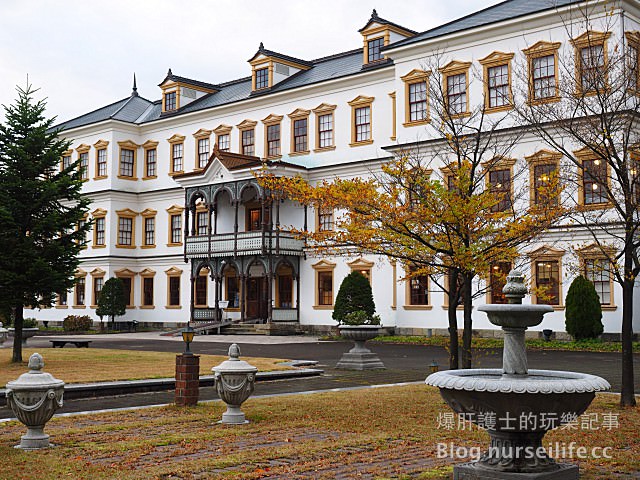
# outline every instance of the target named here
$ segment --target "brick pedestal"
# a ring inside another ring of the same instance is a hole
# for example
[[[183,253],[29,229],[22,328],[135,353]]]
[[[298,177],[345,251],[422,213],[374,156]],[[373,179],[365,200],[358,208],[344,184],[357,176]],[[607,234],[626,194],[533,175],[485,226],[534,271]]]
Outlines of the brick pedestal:
[[[175,403],[179,406],[193,406],[197,404],[199,396],[199,355],[188,355],[182,354],[176,356],[176,368]]]

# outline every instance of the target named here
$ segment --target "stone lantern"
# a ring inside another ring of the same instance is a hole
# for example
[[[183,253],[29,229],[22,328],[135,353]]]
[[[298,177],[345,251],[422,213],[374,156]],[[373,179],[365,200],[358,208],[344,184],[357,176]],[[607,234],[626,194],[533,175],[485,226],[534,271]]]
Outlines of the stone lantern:
[[[240,350],[237,344],[232,344],[229,349],[229,359],[217,366],[212,368],[214,374],[216,390],[221,399],[227,404],[227,410],[223,415],[220,423],[227,424],[241,424],[250,423],[245,418],[244,413],[240,411],[240,406],[253,394],[256,375],[258,369],[245,361],[239,359],[240,354]]]
[[[33,353],[28,362],[29,372],[21,375],[17,380],[9,382],[6,387],[6,396],[8,405],[16,416],[27,428],[27,434],[21,437],[21,442],[16,448],[32,450],[50,447],[49,436],[43,431],[46,424],[57,410],[63,406],[64,382],[55,378],[51,374],[43,372],[44,362],[43,357],[38,353]]]

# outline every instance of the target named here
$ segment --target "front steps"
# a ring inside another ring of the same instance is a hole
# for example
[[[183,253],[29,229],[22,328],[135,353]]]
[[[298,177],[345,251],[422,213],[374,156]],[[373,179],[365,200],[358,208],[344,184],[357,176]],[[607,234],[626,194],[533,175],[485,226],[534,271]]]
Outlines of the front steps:
[[[275,322],[270,324],[250,323],[239,323],[227,326],[222,328],[221,333],[223,335],[263,335],[267,336],[290,335],[304,334],[298,322]]]

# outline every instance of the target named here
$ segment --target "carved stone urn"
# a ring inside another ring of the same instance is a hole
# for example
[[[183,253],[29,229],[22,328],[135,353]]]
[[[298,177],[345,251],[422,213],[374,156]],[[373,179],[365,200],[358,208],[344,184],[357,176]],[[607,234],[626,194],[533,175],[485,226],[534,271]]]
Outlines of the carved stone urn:
[[[63,406],[64,382],[55,378],[51,374],[43,372],[44,362],[43,357],[38,353],[33,353],[28,362],[29,372],[21,375],[17,380],[9,382],[6,386],[6,396],[8,405],[16,416],[27,428],[27,434],[21,437],[21,443],[15,447],[30,450],[46,448],[50,447],[49,436],[43,431],[46,424],[57,410]]]
[[[336,366],[337,369],[352,370],[386,369],[380,358],[366,346],[366,342],[379,336],[381,332],[380,325],[339,325],[340,335],[344,338],[353,341],[355,345],[350,351],[343,354]]]
[[[35,336],[39,333],[39,329],[34,327],[35,328],[23,328],[22,331],[22,344],[25,345],[27,344],[27,340]],[[15,334],[15,329],[13,328],[9,328],[9,334],[12,338]]]
[[[242,424],[249,423],[240,407],[253,393],[256,375],[258,369],[245,361],[239,359],[240,351],[238,344],[232,344],[229,349],[229,359],[217,366],[212,368],[214,375],[216,390],[219,396],[227,405],[227,411],[223,413],[221,423],[224,424]]]

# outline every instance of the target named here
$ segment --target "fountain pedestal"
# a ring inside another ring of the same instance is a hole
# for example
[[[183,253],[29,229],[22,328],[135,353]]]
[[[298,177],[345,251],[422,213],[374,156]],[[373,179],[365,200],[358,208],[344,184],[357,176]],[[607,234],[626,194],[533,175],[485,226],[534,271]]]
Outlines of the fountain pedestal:
[[[510,304],[481,306],[477,310],[486,312],[491,323],[502,327],[505,335],[502,369],[474,369],[441,371],[430,375],[426,380],[427,384],[439,387],[441,396],[454,411],[487,430],[491,441],[489,448],[478,461],[454,465],[454,480],[573,480],[579,478],[578,465],[559,463],[549,456],[543,447],[542,440],[546,432],[585,412],[598,391],[607,391],[610,387],[607,381],[599,377],[582,373],[528,369],[525,342],[525,330],[542,322],[543,315],[552,311],[552,307],[545,305],[522,305],[521,301],[527,291],[523,275],[514,270],[509,274],[504,292]],[[489,417],[496,419],[492,425],[486,425],[483,420]]]

